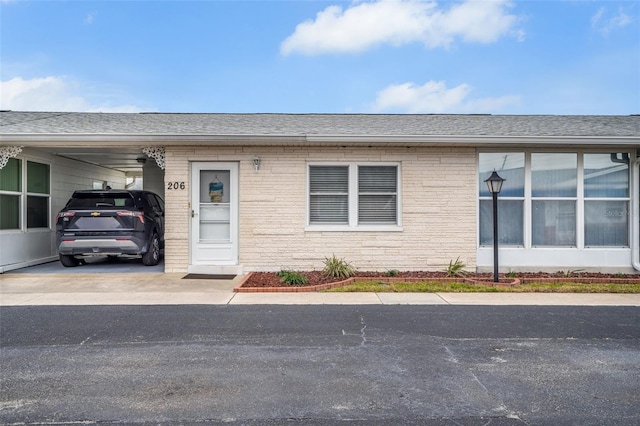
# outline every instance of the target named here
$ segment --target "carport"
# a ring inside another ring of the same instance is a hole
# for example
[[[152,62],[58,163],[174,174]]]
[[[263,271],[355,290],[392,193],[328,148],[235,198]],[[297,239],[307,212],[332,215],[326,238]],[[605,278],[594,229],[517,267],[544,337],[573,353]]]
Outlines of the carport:
[[[64,268],[59,264],[55,244],[55,216],[76,189],[143,189],[155,192],[164,198],[164,170],[158,164],[163,165],[163,157],[158,161],[157,148],[150,149],[130,142],[125,146],[106,146],[96,142],[75,146],[62,142],[43,141],[0,147],[0,156],[7,167],[3,175],[12,174],[12,180],[6,179],[0,191],[5,209],[15,206],[15,211],[7,213],[3,210],[4,219],[0,231],[0,273],[11,271],[33,273],[89,273],[164,272],[164,261],[154,267],[146,267],[137,259],[93,258],[76,268]],[[32,219],[34,206],[33,200],[39,201],[38,205],[43,211],[38,224]],[[39,175],[32,170],[40,170]],[[151,158],[145,151],[152,154]]]

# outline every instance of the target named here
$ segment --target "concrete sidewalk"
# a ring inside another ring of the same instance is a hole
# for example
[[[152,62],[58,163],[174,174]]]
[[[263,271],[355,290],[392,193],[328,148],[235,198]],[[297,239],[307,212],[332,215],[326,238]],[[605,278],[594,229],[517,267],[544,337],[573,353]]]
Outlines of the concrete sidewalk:
[[[244,276],[238,276],[232,280],[184,279],[185,274],[166,273],[60,274],[30,274],[6,273],[0,275],[0,306],[59,305],[172,305],[195,304],[231,305],[270,304],[333,304],[356,305],[378,304],[389,305],[565,305],[578,306],[640,306],[640,294],[585,294],[531,293],[237,293],[233,291]]]

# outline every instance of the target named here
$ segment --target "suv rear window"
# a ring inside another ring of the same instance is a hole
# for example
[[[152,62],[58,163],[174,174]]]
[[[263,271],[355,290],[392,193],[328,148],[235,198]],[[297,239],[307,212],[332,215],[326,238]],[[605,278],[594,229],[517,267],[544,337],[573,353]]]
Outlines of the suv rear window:
[[[122,194],[106,194],[103,196],[99,196],[95,194],[75,194],[68,204],[66,208],[75,209],[85,209],[110,208],[133,207],[135,204],[133,199],[130,194],[124,193]]]

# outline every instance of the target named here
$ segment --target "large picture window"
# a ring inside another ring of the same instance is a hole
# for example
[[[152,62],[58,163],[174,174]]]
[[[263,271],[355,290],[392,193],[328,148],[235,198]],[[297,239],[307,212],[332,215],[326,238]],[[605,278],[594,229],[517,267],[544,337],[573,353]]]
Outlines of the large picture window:
[[[503,185],[500,195],[501,200],[498,206],[498,215],[500,223],[498,239],[500,245],[520,246],[524,245],[524,213],[525,159],[524,153],[480,153],[479,170],[480,218],[479,234],[480,245],[493,245],[492,199],[487,186],[484,180],[490,175],[493,170],[500,170],[500,176],[506,179]]]
[[[629,222],[629,155],[624,153],[613,153],[611,154],[584,154],[584,208],[585,212],[584,219],[585,246],[629,246],[628,226]]]
[[[492,200],[484,182],[494,169],[505,179],[498,206],[500,222],[499,233],[499,243],[506,246],[547,247],[629,247],[629,153],[603,153],[491,152],[479,154],[479,245],[484,246],[493,245],[492,226]]]
[[[339,165],[309,165],[309,225],[341,225],[353,227],[372,225],[398,225],[398,165],[343,164]]]
[[[576,211],[577,189],[577,153],[531,153],[531,196],[532,246],[576,246]]]

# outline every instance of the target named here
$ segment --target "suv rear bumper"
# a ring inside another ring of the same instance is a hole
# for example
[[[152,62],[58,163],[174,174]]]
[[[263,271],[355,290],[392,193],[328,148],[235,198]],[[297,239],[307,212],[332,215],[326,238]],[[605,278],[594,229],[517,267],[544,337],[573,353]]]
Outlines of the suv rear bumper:
[[[116,255],[121,254],[138,255],[143,254],[146,250],[146,244],[142,241],[138,239],[115,238],[113,239],[86,239],[62,240],[58,245],[58,252],[63,255],[103,254],[111,254]]]

